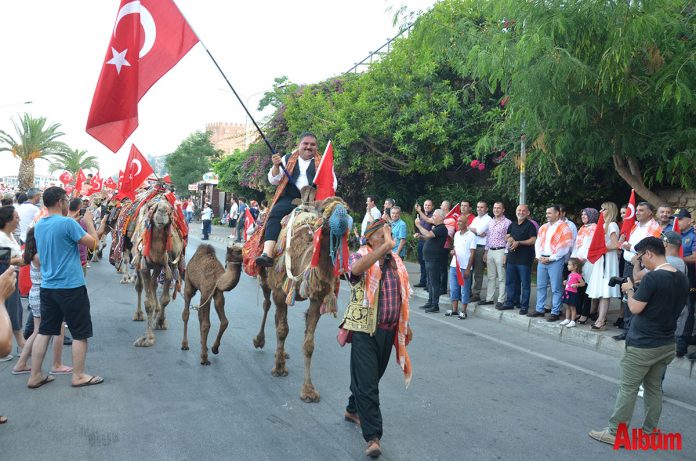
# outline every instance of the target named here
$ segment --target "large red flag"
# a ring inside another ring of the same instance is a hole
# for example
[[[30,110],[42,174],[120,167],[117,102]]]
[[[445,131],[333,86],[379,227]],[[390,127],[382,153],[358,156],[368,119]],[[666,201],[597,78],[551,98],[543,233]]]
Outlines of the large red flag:
[[[119,9],[102,69],[95,91],[86,127],[88,133],[115,153],[119,150],[138,125],[138,103],[151,86],[173,67],[199,41],[196,36],[172,0],[121,0]]]
[[[590,263],[594,264],[602,256],[607,253],[605,231],[604,226],[605,224],[603,212],[600,212],[599,218],[588,250],[587,259]]]
[[[621,226],[620,234],[625,236],[627,240],[628,239],[635,223],[635,192],[636,191],[632,190],[629,201],[628,206],[625,217],[623,219],[622,228]]]
[[[244,235],[244,240],[246,241],[248,240],[248,236],[252,233],[253,228],[255,225],[255,220],[252,215],[248,206],[245,210],[245,214]]]
[[[78,195],[82,194],[83,187],[86,180],[86,176],[81,168],[80,168],[77,174],[75,186],[75,190],[76,190]]]
[[[681,230],[679,224],[679,218],[676,216],[674,216],[673,223],[673,231],[680,235],[681,237]],[[684,258],[683,246],[682,244],[679,248],[679,254],[680,258]]]
[[[117,184],[114,181],[112,177],[108,177],[103,183],[103,187],[105,187],[109,189],[115,189],[117,188]]]
[[[135,190],[146,180],[148,176],[154,172],[153,168],[133,143],[128,157],[124,171],[122,183],[119,191],[121,195],[128,197],[133,201],[135,198]]]
[[[316,172],[314,182],[317,187],[317,191],[315,199],[318,201],[330,197],[335,196],[335,191],[334,184],[336,180],[334,169],[334,164],[332,144],[330,140],[327,145],[319,166]]]
[[[66,185],[72,182],[73,180],[71,173],[66,170],[60,175],[59,180],[65,185]]]

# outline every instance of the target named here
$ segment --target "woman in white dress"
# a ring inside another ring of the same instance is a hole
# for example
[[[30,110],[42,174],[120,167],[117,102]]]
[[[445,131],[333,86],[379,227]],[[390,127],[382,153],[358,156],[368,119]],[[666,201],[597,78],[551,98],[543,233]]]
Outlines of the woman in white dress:
[[[593,264],[587,260],[588,251],[595,231],[599,215],[599,211],[593,208],[586,208],[582,210],[581,217],[582,224],[578,231],[571,257],[576,258],[583,264],[581,273],[586,284],[589,283],[593,269]],[[578,316],[574,320],[581,324],[585,324],[590,315],[590,311],[596,311],[597,307],[597,302],[593,300],[591,309],[588,299],[586,288],[578,289],[580,297],[578,309]]]
[[[620,231],[618,226],[615,222],[618,216],[618,209],[616,204],[612,202],[604,202],[601,207],[601,211],[604,217],[605,244],[608,252],[593,264],[593,270],[588,283],[587,294],[592,299],[599,299],[599,314],[597,319],[591,328],[594,330],[604,330],[606,326],[606,318],[609,306],[610,299],[620,297],[620,286],[609,287],[608,283],[611,277],[619,275],[619,262],[617,250],[619,246],[619,235]]]

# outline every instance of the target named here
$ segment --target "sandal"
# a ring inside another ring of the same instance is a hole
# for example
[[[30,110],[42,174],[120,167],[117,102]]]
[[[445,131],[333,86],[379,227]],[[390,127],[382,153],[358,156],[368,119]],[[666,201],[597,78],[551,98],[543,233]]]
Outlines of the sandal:
[[[468,317],[467,312],[460,312],[458,316],[458,319],[462,320],[467,318]]]
[[[4,416],[1,416],[0,414],[0,424],[4,424],[8,422],[8,418]]]
[[[578,320],[583,316],[578,316],[576,319],[576,323],[581,324],[586,324],[588,320],[587,316],[585,319],[586,320]]]
[[[601,325],[598,325],[598,322],[594,321],[596,322],[591,325],[591,329],[597,331],[602,331],[606,329],[606,320],[604,323],[603,321]]]

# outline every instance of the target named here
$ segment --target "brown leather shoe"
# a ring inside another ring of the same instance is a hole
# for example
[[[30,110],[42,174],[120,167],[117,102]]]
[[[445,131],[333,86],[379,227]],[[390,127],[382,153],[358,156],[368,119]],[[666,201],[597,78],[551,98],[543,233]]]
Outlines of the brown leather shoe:
[[[350,412],[346,410],[344,414],[344,420],[355,424],[360,427],[360,419],[358,414],[356,413]]]
[[[381,453],[381,448],[379,439],[375,438],[368,442],[367,447],[365,454],[369,457],[376,458],[380,456],[382,452]]]

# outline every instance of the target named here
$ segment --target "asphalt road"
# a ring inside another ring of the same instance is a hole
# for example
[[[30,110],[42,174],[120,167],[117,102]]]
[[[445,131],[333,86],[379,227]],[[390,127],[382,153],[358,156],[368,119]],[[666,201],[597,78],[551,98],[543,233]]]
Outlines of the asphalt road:
[[[0,460],[70,459],[231,460],[340,460],[363,459],[365,445],[357,428],[342,420],[349,387],[349,347],[340,348],[335,339],[339,319],[323,316],[318,326],[312,378],[322,398],[318,404],[306,404],[299,399],[303,368],[301,348],[306,301],[289,310],[290,333],[287,342],[289,377],[271,377],[275,340],[272,314],[266,329],[266,349],[256,350],[251,343],[261,321],[261,293],[255,280],[244,275],[236,289],[226,295],[226,310],[230,323],[218,355],[211,355],[212,366],[200,366],[198,320],[194,311],[189,322],[190,351],[181,351],[183,300],[179,297],[168,306],[169,331],[156,331],[157,342],[152,348],[134,348],[132,342],[144,332],[144,323],[131,321],[136,299],[133,285],[122,285],[109,262],[93,263],[88,275],[94,330],[87,361],[88,372],[106,377],[103,385],[78,389],[70,388],[70,376],[58,376],[55,382],[36,390],[26,389],[26,377],[9,374],[14,361],[0,364],[0,414],[9,416],[10,423],[0,426]],[[606,426],[616,397],[619,359],[517,330],[504,324],[478,318],[461,321],[412,310],[413,341],[409,348],[415,374],[409,390],[404,388],[403,377],[393,359],[380,385],[385,428],[382,460],[610,460],[635,459],[696,460],[696,395],[693,380],[668,374],[664,384],[667,401],[663,407],[661,430],[682,433],[683,449],[679,452],[625,452],[591,440],[586,432]],[[219,323],[213,311],[209,348]],[[642,401],[638,401],[634,425],[642,420]],[[192,235],[188,254],[192,255],[200,241]],[[342,288],[339,307],[347,304],[347,291]],[[222,259],[225,247],[212,241]],[[65,348],[66,363],[70,364],[70,348]]]

